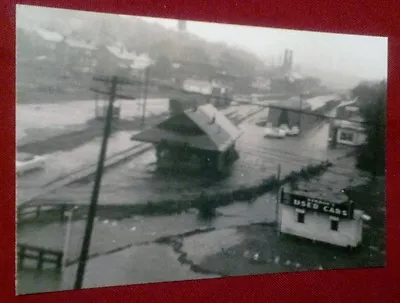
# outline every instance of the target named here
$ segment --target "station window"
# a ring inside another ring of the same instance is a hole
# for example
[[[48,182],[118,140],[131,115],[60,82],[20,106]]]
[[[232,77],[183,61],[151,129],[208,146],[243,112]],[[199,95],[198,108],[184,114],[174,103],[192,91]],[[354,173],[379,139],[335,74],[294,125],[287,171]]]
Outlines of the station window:
[[[340,140],[346,142],[353,142],[354,138],[354,133],[345,131],[341,131],[340,134]]]
[[[304,223],[305,221],[305,213],[299,212],[297,214],[297,222],[300,223]]]
[[[337,220],[331,220],[331,230],[334,231],[338,231],[339,223],[339,221]]]

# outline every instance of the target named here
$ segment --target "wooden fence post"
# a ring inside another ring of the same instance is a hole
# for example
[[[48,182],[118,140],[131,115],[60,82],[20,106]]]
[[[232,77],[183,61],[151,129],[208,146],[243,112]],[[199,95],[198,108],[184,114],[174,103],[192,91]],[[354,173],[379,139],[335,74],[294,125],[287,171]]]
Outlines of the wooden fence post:
[[[25,256],[25,252],[26,248],[23,246],[19,246],[19,250],[18,255],[19,261],[18,266],[19,268],[23,268],[24,260]]]
[[[65,217],[66,205],[64,204],[63,203],[60,209],[60,223],[63,223],[65,221]]]
[[[41,250],[39,252],[38,260],[37,269],[40,271],[42,271],[43,267],[44,252],[45,251]]]
[[[58,254],[57,259],[56,268],[58,271],[62,271],[61,270],[63,266],[62,262],[63,258],[63,254],[65,253],[62,253]]]
[[[41,210],[41,206],[39,206],[41,205],[37,206],[36,211],[36,218],[40,217]]]

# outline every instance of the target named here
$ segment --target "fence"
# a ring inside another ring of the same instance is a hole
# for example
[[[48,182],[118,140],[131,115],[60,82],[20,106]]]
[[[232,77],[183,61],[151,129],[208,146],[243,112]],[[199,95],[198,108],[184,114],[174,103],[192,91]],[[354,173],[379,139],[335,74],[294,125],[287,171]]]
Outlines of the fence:
[[[18,268],[23,268],[25,264],[25,260],[36,260],[36,269],[42,271],[45,263],[54,264],[57,271],[61,270],[62,266],[63,252],[29,245],[23,244],[18,244],[17,247],[18,264]]]

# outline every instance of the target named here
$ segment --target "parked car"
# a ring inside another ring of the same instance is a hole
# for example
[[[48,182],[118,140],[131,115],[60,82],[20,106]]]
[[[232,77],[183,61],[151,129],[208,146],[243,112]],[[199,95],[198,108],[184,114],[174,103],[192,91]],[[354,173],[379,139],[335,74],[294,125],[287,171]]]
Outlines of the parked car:
[[[290,129],[288,125],[284,124],[280,126],[279,125],[279,130],[280,130],[285,133],[286,136],[290,131]]]
[[[43,169],[45,165],[45,157],[37,155],[33,155],[28,153],[17,153],[16,160],[16,171],[17,175],[20,175],[30,171],[39,169]]]
[[[264,131],[264,137],[277,138],[284,138],[286,136],[286,132],[280,128],[272,127],[267,126]]]
[[[300,131],[300,130],[298,126],[294,126],[291,128],[290,128],[286,125],[282,125],[281,127],[280,125],[280,129],[284,130],[286,133],[286,135],[291,136],[295,136],[299,135]]]

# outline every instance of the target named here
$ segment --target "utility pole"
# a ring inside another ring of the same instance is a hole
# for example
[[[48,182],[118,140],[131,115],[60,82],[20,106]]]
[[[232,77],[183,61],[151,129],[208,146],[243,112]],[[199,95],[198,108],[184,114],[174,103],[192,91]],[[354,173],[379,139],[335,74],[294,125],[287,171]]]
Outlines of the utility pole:
[[[142,118],[142,127],[143,129],[145,125],[146,107],[148,91],[149,73],[149,67],[146,67],[145,72],[145,84],[143,97],[143,101]]]
[[[103,138],[98,161],[93,189],[89,209],[83,242],[79,259],[76,281],[75,282],[74,289],[81,289],[82,287],[85,269],[86,264],[89,252],[94,220],[96,213],[97,206],[103,172],[107,149],[108,139],[111,132],[111,128],[114,106],[114,102],[117,97],[121,97],[128,98],[128,97],[118,95],[117,92],[118,78],[114,75],[111,79],[107,77],[95,77],[93,80],[105,83],[111,83],[110,91],[106,92],[95,89],[91,89],[96,92],[109,95],[109,102],[104,129]]]
[[[280,187],[277,194],[276,214],[277,234],[279,235],[280,231],[279,220],[280,222],[279,213],[279,207],[282,188]],[[278,164],[277,171],[277,177],[276,177],[278,182],[280,182],[281,176],[281,164]]]
[[[299,116],[299,129],[301,135],[302,132],[302,118],[303,102],[303,96],[304,95],[300,94],[300,101]]]

